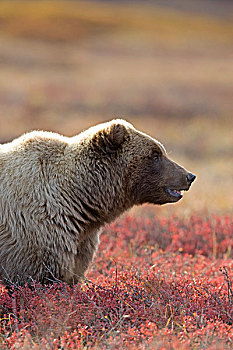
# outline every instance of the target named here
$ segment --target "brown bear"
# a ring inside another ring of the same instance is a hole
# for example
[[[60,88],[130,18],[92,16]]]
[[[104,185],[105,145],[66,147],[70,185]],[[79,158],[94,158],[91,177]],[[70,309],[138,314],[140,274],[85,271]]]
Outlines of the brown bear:
[[[100,228],[134,205],[145,203],[162,204],[176,202],[182,198],[181,190],[188,190],[196,177],[168,158],[165,150],[161,143],[136,129],[128,122],[119,119],[95,126],[76,136],[68,138],[54,133],[39,131],[30,132],[9,143],[0,145],[0,279],[2,283],[15,285],[39,281],[44,284],[53,281],[64,281],[72,285],[82,279],[98,247]]]

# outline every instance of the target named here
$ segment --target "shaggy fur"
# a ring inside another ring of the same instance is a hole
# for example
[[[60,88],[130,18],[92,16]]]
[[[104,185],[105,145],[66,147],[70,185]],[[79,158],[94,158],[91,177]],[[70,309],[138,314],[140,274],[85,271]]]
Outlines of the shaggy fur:
[[[138,131],[130,124],[122,120],[114,120],[107,123],[98,125],[74,137],[69,138],[54,133],[39,131],[29,133],[7,144],[0,145],[0,280],[6,284],[22,284],[36,280],[44,283],[59,280],[72,284],[80,280],[93,258],[99,243],[99,231],[101,226],[113,220],[123,212],[136,204],[148,203],[161,204],[178,201],[179,198],[168,193],[166,189],[188,189],[192,181],[187,171],[167,158],[164,147],[157,141]]]

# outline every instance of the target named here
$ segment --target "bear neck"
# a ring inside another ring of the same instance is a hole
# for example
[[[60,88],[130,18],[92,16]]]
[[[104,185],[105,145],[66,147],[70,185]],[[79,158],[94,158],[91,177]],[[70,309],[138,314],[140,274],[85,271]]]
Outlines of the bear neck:
[[[73,178],[71,182],[71,191],[69,197],[70,197],[72,209],[74,214],[72,219],[79,231],[87,232],[102,227],[105,223],[109,223],[115,219],[125,211],[129,209],[132,205],[128,199],[127,192],[127,183],[125,183],[122,163],[120,159],[109,158],[105,158],[93,161],[91,158],[85,158],[85,162],[78,165],[78,170]]]

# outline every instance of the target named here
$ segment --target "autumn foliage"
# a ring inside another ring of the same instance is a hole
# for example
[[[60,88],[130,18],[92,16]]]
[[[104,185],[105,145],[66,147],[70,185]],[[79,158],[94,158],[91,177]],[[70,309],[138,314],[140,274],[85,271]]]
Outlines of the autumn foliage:
[[[2,285],[0,297],[1,311],[0,349],[82,349],[86,348],[103,349],[191,349],[213,349],[232,348],[233,336],[233,308],[232,271],[233,221],[230,216],[212,216],[207,218],[192,216],[187,220],[175,218],[140,218],[132,216],[127,216],[105,228],[102,234],[100,248],[83,285],[70,286],[57,282],[46,287],[36,284],[12,290],[10,295]]]

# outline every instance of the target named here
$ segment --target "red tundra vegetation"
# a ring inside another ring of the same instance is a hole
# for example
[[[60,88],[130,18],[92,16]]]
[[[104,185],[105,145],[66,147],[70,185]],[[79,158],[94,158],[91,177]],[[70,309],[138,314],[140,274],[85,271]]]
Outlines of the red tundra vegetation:
[[[10,295],[2,285],[0,291],[1,319],[0,342],[1,349],[110,349],[223,349],[233,349],[233,289],[232,285],[233,269],[233,219],[229,216],[213,216],[206,218],[195,215],[188,219],[168,218],[139,218],[135,216],[126,216],[105,228],[101,238],[101,245],[84,284],[71,287],[58,281],[46,287],[37,284],[13,289]]]

